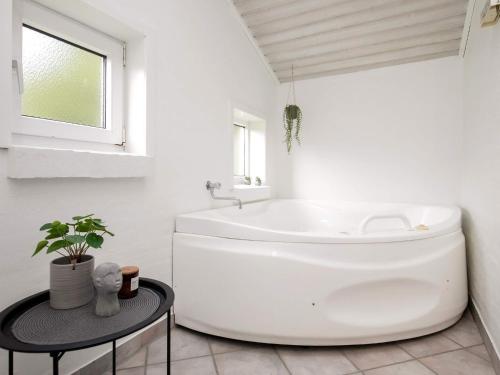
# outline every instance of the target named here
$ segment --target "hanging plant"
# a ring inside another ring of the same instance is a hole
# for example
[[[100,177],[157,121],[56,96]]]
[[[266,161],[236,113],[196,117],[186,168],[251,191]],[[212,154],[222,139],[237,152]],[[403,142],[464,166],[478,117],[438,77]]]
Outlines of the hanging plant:
[[[283,123],[285,131],[285,142],[287,146],[288,153],[291,153],[293,139],[295,139],[298,144],[301,145],[300,134],[301,129],[302,125],[302,112],[300,108],[296,103],[295,96],[295,90],[293,70],[293,64],[292,66],[292,71],[291,82],[287,100],[287,104],[283,112]],[[290,100],[290,96],[292,96],[292,103],[290,104]]]
[[[301,142],[300,137],[300,132],[302,124],[302,112],[299,106],[292,104],[286,106],[283,113],[283,121],[285,129],[285,141],[287,148],[288,153],[290,153],[292,148],[292,142],[294,138],[300,146]]]

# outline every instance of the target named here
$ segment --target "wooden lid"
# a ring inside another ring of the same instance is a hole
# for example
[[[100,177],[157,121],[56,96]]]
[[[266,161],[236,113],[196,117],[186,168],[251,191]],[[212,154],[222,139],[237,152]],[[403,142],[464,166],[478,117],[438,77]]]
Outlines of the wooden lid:
[[[129,275],[134,274],[139,272],[139,268],[136,266],[125,266],[121,268],[121,270],[123,275]]]

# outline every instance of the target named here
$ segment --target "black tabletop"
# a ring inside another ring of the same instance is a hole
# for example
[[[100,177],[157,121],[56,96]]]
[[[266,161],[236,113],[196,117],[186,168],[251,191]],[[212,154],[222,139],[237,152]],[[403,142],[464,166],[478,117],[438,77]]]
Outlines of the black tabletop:
[[[31,343],[20,341],[13,332],[14,325],[22,324],[22,319],[20,319],[25,313],[42,304],[46,304],[50,297],[48,290],[28,297],[12,305],[0,313],[0,347],[9,350],[17,352],[39,353],[62,352],[82,349],[99,345],[119,339],[137,331],[145,327],[159,319],[169,311],[173,304],[174,298],[174,294],[171,288],[165,284],[154,279],[140,278],[139,287],[150,293],[154,293],[159,299],[159,304],[155,311],[140,321],[136,321],[129,326],[125,325],[115,331],[109,330],[101,335],[96,335],[90,339],[76,340],[73,342],[66,342],[45,344],[37,343]]]

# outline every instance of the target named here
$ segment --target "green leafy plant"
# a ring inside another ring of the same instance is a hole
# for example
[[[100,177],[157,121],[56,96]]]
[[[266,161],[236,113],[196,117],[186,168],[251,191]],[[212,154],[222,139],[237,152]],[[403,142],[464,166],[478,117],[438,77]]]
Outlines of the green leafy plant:
[[[302,112],[300,108],[296,103],[295,88],[294,71],[294,67],[292,63],[291,70],[291,75],[290,86],[287,99],[287,103],[284,109],[283,114],[283,124],[285,131],[285,142],[287,146],[288,155],[291,152],[293,139],[297,140],[297,142],[300,147],[301,143],[300,134],[302,126]]]
[[[302,124],[302,112],[299,106],[291,104],[286,106],[283,112],[283,123],[285,130],[285,141],[287,148],[288,153],[290,153],[292,148],[292,142],[294,138],[300,146],[301,142],[300,135]]]
[[[69,223],[63,223],[57,220],[43,225],[39,230],[48,232],[43,240],[38,243],[32,256],[36,255],[47,247],[47,254],[55,252],[67,258],[69,263],[75,264],[81,262],[83,257],[90,248],[99,249],[104,241],[104,235],[114,236],[114,234],[108,231],[106,226],[102,220],[94,217],[94,213],[84,216],[76,216],[71,219],[75,222]]]

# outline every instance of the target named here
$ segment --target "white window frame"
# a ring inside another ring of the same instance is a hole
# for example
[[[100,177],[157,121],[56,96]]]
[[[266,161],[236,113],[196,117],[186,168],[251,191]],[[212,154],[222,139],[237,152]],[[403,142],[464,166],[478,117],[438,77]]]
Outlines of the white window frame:
[[[244,175],[234,175],[234,179],[235,178],[243,179],[245,177],[250,175],[250,155],[249,130],[247,125],[241,122],[235,121],[233,121],[233,127],[236,126],[244,128]],[[234,165],[233,167],[233,175],[234,173]],[[233,130],[234,132],[234,127]],[[234,149],[233,152],[234,154]]]
[[[21,93],[18,97],[15,104],[17,120],[14,125],[13,133],[23,135],[46,137],[82,141],[122,145],[124,141],[124,116],[123,112],[124,90],[124,59],[125,43],[43,6],[26,0],[16,0],[14,11],[13,37],[14,43],[14,58],[19,64],[22,70],[22,28],[25,24],[106,56],[105,128],[100,128],[51,120],[22,116],[21,111]]]

